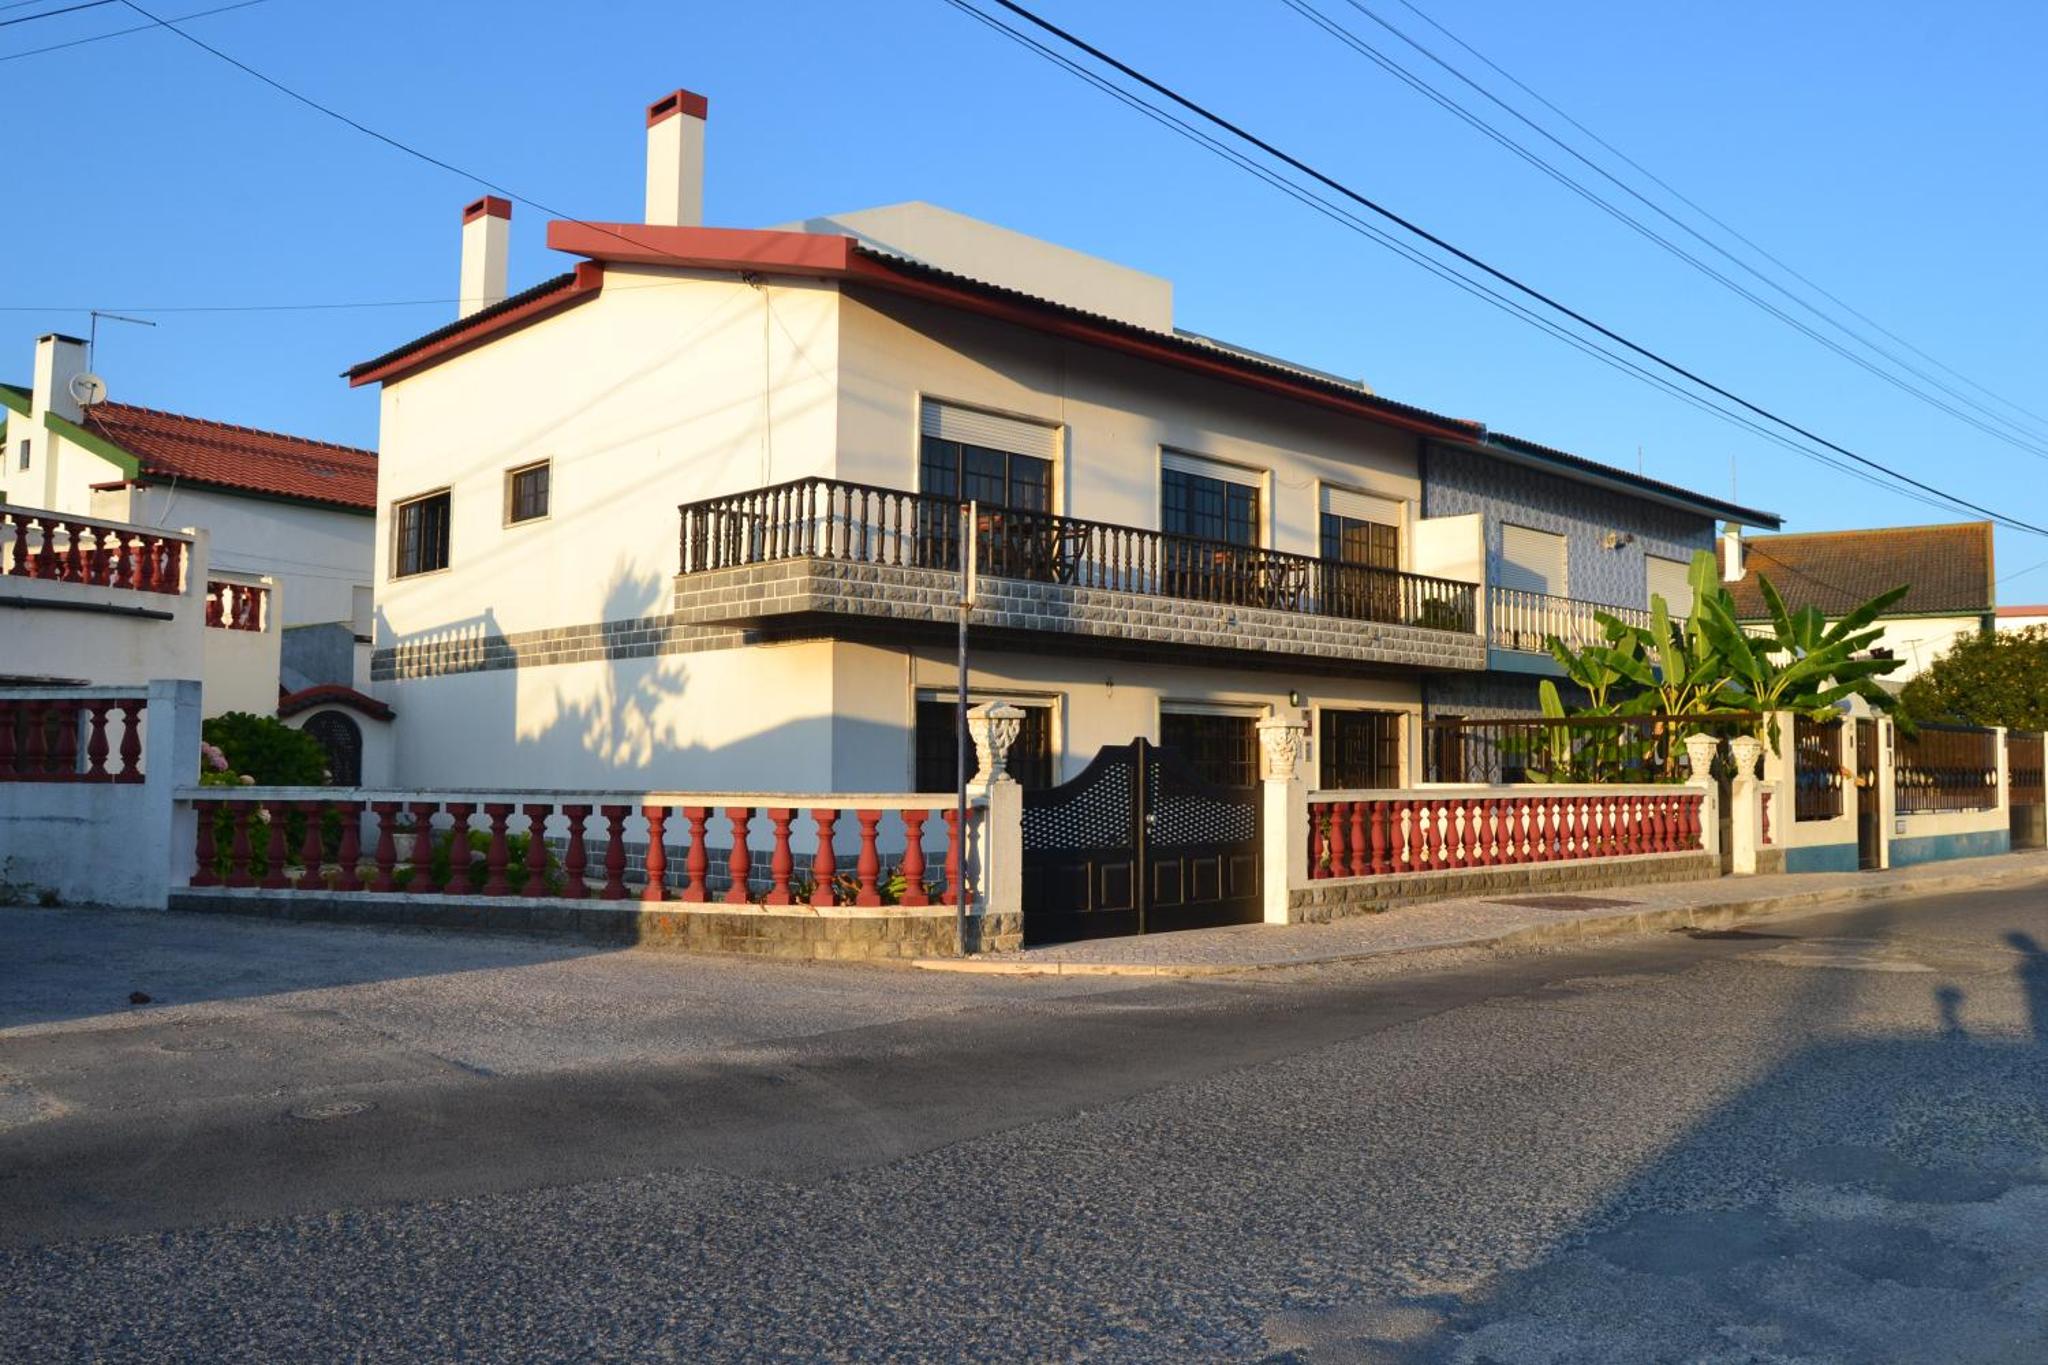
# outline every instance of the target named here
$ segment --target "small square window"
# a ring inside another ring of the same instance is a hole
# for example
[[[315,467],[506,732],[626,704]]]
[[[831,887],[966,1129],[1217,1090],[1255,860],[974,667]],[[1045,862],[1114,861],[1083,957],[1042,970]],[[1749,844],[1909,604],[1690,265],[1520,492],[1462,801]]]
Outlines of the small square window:
[[[450,493],[445,490],[397,505],[395,511],[394,540],[394,576],[401,577],[444,569],[450,563]]]
[[[549,515],[550,501],[551,464],[545,461],[507,472],[506,481],[506,523],[513,524],[544,518]]]

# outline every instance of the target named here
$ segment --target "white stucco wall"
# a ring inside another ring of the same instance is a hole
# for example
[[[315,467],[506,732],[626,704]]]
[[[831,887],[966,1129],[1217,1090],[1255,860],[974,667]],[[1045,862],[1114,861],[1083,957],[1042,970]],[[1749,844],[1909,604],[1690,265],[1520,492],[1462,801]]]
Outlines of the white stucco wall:
[[[194,532],[187,552],[186,591],[176,595],[11,576],[0,580],[0,673],[86,681],[92,684],[146,684],[155,678],[201,678],[205,643],[203,587],[209,567],[206,533]],[[122,613],[133,609],[171,613],[168,621]],[[4,599],[17,599],[26,605],[4,605]],[[93,611],[94,607],[113,608],[111,612]]]
[[[1894,657],[1904,661],[1901,667],[1886,676],[1884,681],[1895,686],[1921,673],[1960,639],[1981,633],[1984,618],[1977,616],[1942,616],[1921,618],[1889,618],[1880,622],[1881,634],[1873,647],[1892,650]]]
[[[371,588],[375,521],[370,515],[197,489],[154,485],[121,492],[127,499],[125,518],[148,525],[198,525],[210,531],[214,568],[219,572],[270,576],[282,587],[284,627],[351,621],[355,588]]]

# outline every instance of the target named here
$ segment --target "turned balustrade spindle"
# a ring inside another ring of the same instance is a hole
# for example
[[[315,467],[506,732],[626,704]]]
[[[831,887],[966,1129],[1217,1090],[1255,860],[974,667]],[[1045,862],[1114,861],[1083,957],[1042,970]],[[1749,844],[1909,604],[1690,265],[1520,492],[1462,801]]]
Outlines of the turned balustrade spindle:
[[[900,869],[905,885],[900,901],[903,906],[920,907],[929,905],[930,901],[925,885],[926,861],[923,846],[923,830],[931,812],[923,809],[906,809],[901,813],[906,832],[906,845]]]
[[[264,802],[263,808],[268,815],[268,837],[266,847],[266,872],[257,885],[263,889],[285,889],[290,885],[286,869],[288,850],[287,821],[290,804],[283,802]]]
[[[294,889],[304,892],[325,890],[324,873],[324,849],[322,825],[324,803],[317,801],[297,802],[297,809],[303,818],[305,827],[302,835],[300,853],[301,871]]]
[[[836,904],[837,885],[837,868],[833,837],[839,811],[834,808],[815,808],[810,812],[817,830],[817,846],[813,860],[813,892],[810,902],[815,906],[831,906]]]
[[[711,811],[709,807],[694,806],[681,808],[687,827],[687,846],[685,856],[686,883],[679,898],[686,903],[705,903],[709,901],[708,884],[709,861],[706,830]]]
[[[607,844],[604,862],[605,881],[600,892],[600,899],[612,901],[625,899],[628,893],[624,880],[625,859],[624,838],[624,825],[630,808],[622,804],[605,804],[600,807],[607,829]]]
[[[964,904],[964,834],[957,809],[949,809],[941,813],[947,828],[947,848],[944,865],[946,888],[943,904],[959,906]]]
[[[548,804],[527,804],[520,807],[528,820],[528,844],[525,861],[527,877],[520,894],[529,898],[543,897],[551,894],[547,875],[548,851],[545,839],[546,822],[554,807]]]
[[[195,804],[196,830],[194,871],[188,883],[196,887],[208,887],[218,885],[220,880],[217,870],[218,853],[216,848],[215,825],[222,803],[217,801],[200,801]]]
[[[729,887],[724,898],[725,903],[742,905],[750,902],[751,859],[747,844],[749,828],[753,812],[752,807],[727,807],[724,812],[731,828],[732,846],[728,858]]]
[[[252,873],[253,853],[250,835],[250,825],[255,809],[254,802],[226,802],[230,812],[231,836],[228,870],[225,885],[231,888],[246,888],[256,885]]]
[[[474,803],[449,803],[446,808],[451,820],[449,835],[449,859],[447,880],[441,889],[445,895],[470,895],[476,892],[469,874],[473,856],[470,837],[472,816],[477,808]]]
[[[361,854],[360,843],[363,804],[359,802],[339,802],[335,805],[341,819],[340,835],[337,850],[337,874],[333,889],[339,892],[359,892],[365,889],[360,876],[359,866]]]
[[[791,849],[790,827],[797,811],[791,808],[770,808],[765,811],[773,829],[770,868],[771,888],[762,902],[767,905],[782,906],[793,904],[794,900],[790,884],[794,869],[794,861]]]
[[[407,807],[415,826],[410,848],[411,877],[406,889],[415,893],[430,893],[436,889],[433,883],[433,818],[439,807],[437,802],[414,802]],[[451,838],[451,859],[454,852],[454,845],[463,840]],[[467,849],[464,843],[463,854],[467,857]],[[456,880],[451,875],[451,884]]]
[[[664,839],[668,808],[663,805],[643,805],[640,810],[648,826],[649,841],[645,861],[646,878],[640,900],[649,903],[657,903],[665,900],[667,858]]]
[[[374,874],[368,889],[374,892],[390,892],[397,889],[394,875],[397,861],[395,826],[400,803],[386,800],[369,803],[377,824],[377,830],[373,856]]]
[[[859,906],[870,907],[882,905],[883,899],[878,885],[881,865],[878,848],[878,827],[883,813],[878,809],[862,809],[855,812],[859,827],[860,844],[856,862],[856,878],[858,886],[854,903]]]
[[[586,878],[587,863],[586,822],[593,808],[588,805],[565,805],[562,810],[567,823],[567,843],[563,859],[564,873],[563,896],[572,899],[584,899],[589,893]]]

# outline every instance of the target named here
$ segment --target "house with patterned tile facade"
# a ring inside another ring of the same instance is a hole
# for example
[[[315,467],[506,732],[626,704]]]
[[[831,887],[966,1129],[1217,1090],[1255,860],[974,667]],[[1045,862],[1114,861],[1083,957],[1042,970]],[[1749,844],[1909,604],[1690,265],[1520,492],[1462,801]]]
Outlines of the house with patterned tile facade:
[[[1436,688],[1534,687],[1502,658],[1521,653],[1543,597],[1590,621],[1590,604],[1642,609],[1660,555],[1679,565],[1724,515],[1775,528],[1777,519],[1486,431],[1479,423],[1390,400],[1357,382],[1218,341],[1178,325],[1170,281],[923,203],[898,204],[761,229],[703,226],[700,190],[707,101],[682,90],[648,107],[645,222],[553,221],[546,238],[570,268],[516,293],[508,288],[509,203],[487,196],[463,210],[460,317],[347,372],[381,398],[373,691],[399,714],[398,782],[490,784],[731,790],[946,791],[955,780],[956,613],[968,565],[977,571],[967,693],[1023,710],[1010,768],[1030,787],[1071,780],[1104,748],[1142,739],[1174,751],[1205,781],[1237,788],[1258,779],[1261,719],[1307,716],[1316,782],[1327,787],[1389,787],[1421,779],[1421,717]],[[1489,624],[1496,584],[1520,593],[1511,623]],[[1554,575],[1533,557],[1543,535],[1563,541]]]

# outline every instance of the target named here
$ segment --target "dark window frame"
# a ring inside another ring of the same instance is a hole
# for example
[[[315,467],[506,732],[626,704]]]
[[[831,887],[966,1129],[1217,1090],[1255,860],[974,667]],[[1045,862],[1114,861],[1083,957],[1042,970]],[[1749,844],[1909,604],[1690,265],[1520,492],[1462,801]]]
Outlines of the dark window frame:
[[[505,523],[508,527],[549,519],[552,508],[552,460],[545,459],[509,469],[505,473]],[[538,509],[532,510],[532,478],[539,475]],[[522,496],[527,500],[528,508],[522,514]]]
[[[1316,755],[1319,788],[1327,790],[1384,790],[1401,788],[1401,749],[1406,713],[1362,707],[1325,707],[1318,713]]]
[[[1329,561],[1381,569],[1400,570],[1400,527],[1325,510],[1321,515],[1320,557]]]
[[[1255,787],[1260,780],[1260,746],[1256,731],[1257,718],[1249,714],[1163,707],[1159,715],[1159,748],[1175,753],[1207,784],[1228,788]]]
[[[452,563],[452,490],[444,488],[396,502],[393,507],[392,576],[396,578],[417,576],[446,570]],[[437,521],[426,509],[436,502],[440,507]],[[437,554],[438,562],[425,562]]]
[[[1172,468],[1161,468],[1160,523],[1163,534],[1251,549],[1260,548],[1263,536],[1262,486],[1256,474],[1248,470],[1244,482]]]

